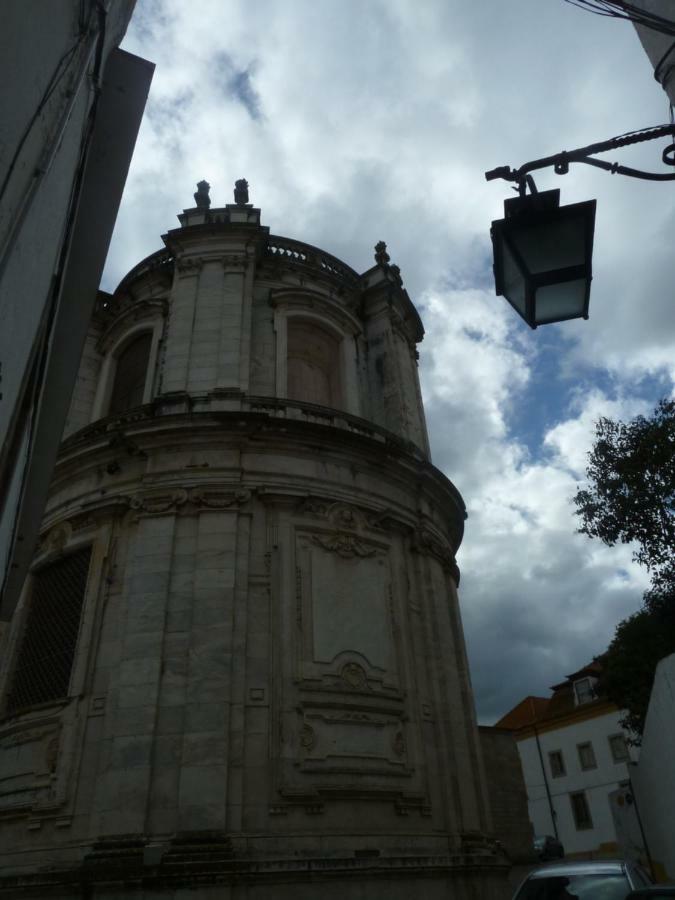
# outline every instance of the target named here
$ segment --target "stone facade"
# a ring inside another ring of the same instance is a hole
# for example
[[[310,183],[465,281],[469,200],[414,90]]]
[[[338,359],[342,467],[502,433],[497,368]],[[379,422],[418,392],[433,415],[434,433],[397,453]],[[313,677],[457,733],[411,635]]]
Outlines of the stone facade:
[[[284,897],[409,897],[423,879],[425,897],[502,897],[505,864],[486,837],[491,827],[456,591],[459,575],[454,556],[463,532],[464,505],[455,487],[431,464],[415,359],[422,323],[386,253],[363,275],[315,247],[270,235],[257,210],[245,202],[209,210],[201,196],[164,238],[165,249],[144,260],[125,277],[113,295],[101,294],[81,365],[33,569],[5,643],[0,751],[0,896],[253,898]],[[67,695],[17,707],[16,670],[24,656],[38,586],[79,551],[91,552]],[[128,349],[139,335],[149,335],[145,369],[127,376],[137,399],[123,412],[109,413]]]
[[[528,812],[528,795],[517,745],[512,731],[491,726],[478,726],[486,775],[492,820],[493,833],[512,863],[523,864],[537,862],[533,847],[534,835]]]

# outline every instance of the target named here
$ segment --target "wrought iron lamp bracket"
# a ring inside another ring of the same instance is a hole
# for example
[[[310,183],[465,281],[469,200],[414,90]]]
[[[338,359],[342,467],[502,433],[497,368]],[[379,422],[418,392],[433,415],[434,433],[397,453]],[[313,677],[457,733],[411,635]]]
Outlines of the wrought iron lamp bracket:
[[[485,173],[486,180],[491,181],[499,178],[515,182],[516,188],[521,196],[525,195],[528,187],[533,195],[537,190],[531,172],[552,166],[557,175],[568,174],[570,163],[583,163],[600,168],[611,173],[652,181],[664,181],[675,180],[675,173],[663,173],[647,172],[613,162],[592,158],[596,154],[633,144],[668,136],[675,138],[675,125],[669,124],[633,132],[571,151],[566,151],[526,163],[517,169],[512,169],[508,166],[499,167]],[[665,165],[675,166],[675,142],[663,149],[662,160]]]

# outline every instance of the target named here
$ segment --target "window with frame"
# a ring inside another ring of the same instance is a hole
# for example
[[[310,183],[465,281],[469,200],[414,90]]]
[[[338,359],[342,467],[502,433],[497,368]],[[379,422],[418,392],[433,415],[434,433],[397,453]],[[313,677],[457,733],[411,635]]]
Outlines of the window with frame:
[[[597,768],[597,764],[593,747],[591,742],[585,742],[577,745],[578,754],[580,766],[582,770],[588,770]]]
[[[340,339],[312,322],[290,318],[288,322],[287,339],[287,394],[288,398],[335,408],[342,406],[340,376]]]
[[[566,772],[562,751],[557,750],[549,752],[549,761],[552,777],[555,778],[564,776]]]
[[[141,405],[143,401],[152,340],[152,332],[143,332],[128,343],[117,358],[115,372],[108,411],[109,414],[120,413]]]
[[[67,697],[78,635],[91,554],[91,547],[87,547],[46,566],[33,574],[29,606],[6,701],[6,713],[11,714],[21,709]]]
[[[596,699],[596,694],[594,688],[594,681],[589,677],[575,681],[573,686],[575,698],[575,705],[582,705],[590,702]]]
[[[616,763],[628,761],[629,757],[629,751],[624,736],[620,734],[609,735],[608,740],[613,761]]]
[[[594,828],[586,796],[584,792],[577,792],[570,794],[570,799],[575,825],[577,830],[586,830]]]

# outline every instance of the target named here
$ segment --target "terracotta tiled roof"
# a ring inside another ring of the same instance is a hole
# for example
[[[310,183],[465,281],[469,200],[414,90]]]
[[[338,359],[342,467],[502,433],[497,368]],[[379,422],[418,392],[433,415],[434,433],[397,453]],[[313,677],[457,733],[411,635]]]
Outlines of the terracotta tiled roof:
[[[518,730],[533,724],[543,718],[545,714],[550,701],[546,698],[534,696],[528,696],[519,703],[500,719],[499,721],[495,723],[495,727],[513,730]]]
[[[601,696],[579,706],[575,703],[574,682],[589,676],[597,679],[602,673],[602,657],[598,657],[577,671],[567,676],[565,680],[551,687],[553,693],[550,698],[528,696],[515,706],[496,723],[495,727],[506,728],[516,731],[538,723],[549,722],[582,709],[584,713],[596,705],[606,705],[606,698]]]

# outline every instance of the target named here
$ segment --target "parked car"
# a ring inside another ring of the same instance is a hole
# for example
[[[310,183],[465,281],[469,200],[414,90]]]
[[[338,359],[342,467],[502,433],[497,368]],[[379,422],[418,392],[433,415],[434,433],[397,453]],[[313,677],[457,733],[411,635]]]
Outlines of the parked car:
[[[564,848],[561,842],[556,838],[550,835],[535,836],[533,845],[535,853],[540,860],[561,859],[565,856]]]
[[[583,861],[551,864],[539,867],[531,872],[522,883],[515,894],[513,900],[625,900],[631,891],[644,889],[651,884],[651,880],[645,871],[635,863],[618,860],[591,860]]]
[[[654,885],[636,890],[627,895],[626,900],[663,900],[675,900],[675,884],[654,884]]]

